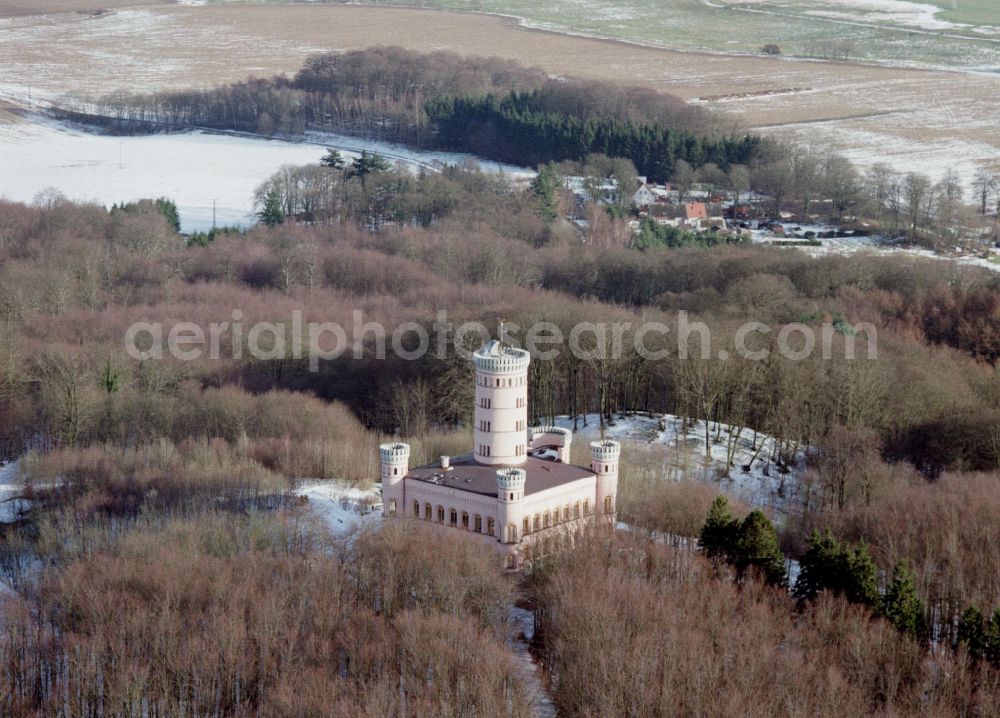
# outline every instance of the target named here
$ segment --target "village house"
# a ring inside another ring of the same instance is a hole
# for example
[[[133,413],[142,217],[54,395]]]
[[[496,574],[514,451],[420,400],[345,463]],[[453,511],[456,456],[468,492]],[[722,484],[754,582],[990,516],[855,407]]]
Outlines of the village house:
[[[570,464],[571,430],[553,426],[527,427],[527,390],[530,353],[494,339],[472,355],[475,369],[474,446],[472,451],[458,456],[443,456],[437,461],[417,467],[409,467],[410,446],[399,441],[380,445],[383,517],[419,521],[453,531],[458,539],[479,541],[497,548],[504,570],[517,570],[573,540],[584,528],[597,522],[615,523],[620,443],[608,440],[590,442],[590,467]]]
[[[718,204],[707,204],[703,202],[683,202],[685,203],[657,204],[649,206],[645,211],[645,215],[655,220],[658,224],[696,231],[723,230],[727,227],[724,215],[724,208]]]

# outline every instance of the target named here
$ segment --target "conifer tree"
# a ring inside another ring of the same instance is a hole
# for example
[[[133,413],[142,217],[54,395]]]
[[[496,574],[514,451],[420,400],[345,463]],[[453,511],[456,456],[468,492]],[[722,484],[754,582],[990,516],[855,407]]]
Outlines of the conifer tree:
[[[994,611],[988,625],[985,628],[985,633],[983,643],[983,649],[984,657],[996,666],[1000,667],[1000,607]]]
[[[530,187],[540,214],[546,222],[551,222],[558,218],[558,192],[560,185],[560,178],[555,165],[549,164],[542,167],[531,183]]]
[[[837,583],[834,575],[842,553],[840,545],[827,529],[821,536],[815,529],[808,539],[808,548],[800,563],[800,572],[795,586],[794,595],[801,600],[812,600],[824,590],[833,589]]]
[[[325,156],[320,161],[320,165],[337,170],[343,170],[346,164],[345,159],[337,149],[330,148]]]
[[[970,656],[975,660],[980,660],[985,657],[986,649],[986,628],[983,613],[975,606],[970,606],[961,615],[958,626],[958,643],[966,645]]]
[[[905,561],[900,561],[894,568],[892,580],[886,591],[883,601],[883,615],[901,632],[921,641],[926,635],[926,622],[922,603],[917,594],[913,575]]]
[[[711,558],[722,558],[734,554],[738,523],[731,513],[727,498],[720,495],[712,503],[707,519],[700,532],[699,541],[700,548]]]
[[[280,194],[275,188],[267,192],[262,209],[258,214],[259,221],[270,227],[283,223],[285,217]]]
[[[843,591],[849,601],[871,607],[876,607],[879,600],[876,566],[868,550],[866,543],[863,541],[852,550],[845,551]]]
[[[760,510],[754,510],[744,518],[740,525],[736,546],[735,564],[740,571],[745,571],[752,567],[760,570],[767,581],[773,585],[784,585],[786,581],[785,559],[780,547],[774,526]]]

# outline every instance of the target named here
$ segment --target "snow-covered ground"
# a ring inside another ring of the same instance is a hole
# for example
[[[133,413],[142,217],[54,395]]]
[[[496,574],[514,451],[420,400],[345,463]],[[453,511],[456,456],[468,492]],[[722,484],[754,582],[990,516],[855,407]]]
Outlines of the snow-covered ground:
[[[0,125],[0,197],[29,203],[39,191],[52,186],[74,201],[92,201],[105,205],[144,198],[167,197],[177,202],[183,232],[211,229],[213,220],[213,201],[217,225],[244,226],[254,223],[253,189],[283,165],[317,163],[329,147],[337,147],[350,159],[364,150],[377,152],[413,168],[454,164],[476,158],[461,153],[423,152],[402,146],[333,134],[311,133],[304,142],[198,131],[129,137],[115,137],[93,133],[61,122],[36,117],[28,121]],[[529,174],[528,170],[481,161],[479,166],[488,171],[504,171],[512,175]]]
[[[329,480],[325,481],[311,481],[301,484],[293,494],[307,499],[311,509],[326,522],[333,534],[337,535],[345,533],[353,529],[374,526],[381,522],[381,494],[377,487],[364,490],[343,481]]]
[[[805,458],[800,449],[792,465],[783,471],[774,461],[776,447],[773,437],[747,429],[738,432],[725,424],[710,423],[707,456],[704,421],[685,420],[676,415],[644,415],[617,416],[613,424],[606,427],[605,437],[639,445],[664,446],[663,473],[666,479],[686,478],[714,485],[727,494],[752,506],[765,509],[777,520],[795,511],[801,504],[801,479]],[[598,416],[587,415],[587,427],[578,422],[575,440],[590,441],[601,438]],[[558,426],[573,429],[573,419],[561,415],[555,419]],[[731,466],[728,457],[729,446],[733,447]]]
[[[818,234],[837,230],[836,226],[821,224],[807,224],[783,222],[784,234],[780,235],[770,230],[750,230],[753,243],[769,244],[780,246],[785,243],[813,256],[821,256],[827,254],[852,254],[860,252],[869,252],[875,254],[895,254],[930,259],[955,261],[959,264],[984,268],[993,271],[1000,271],[1000,264],[983,257],[965,253],[943,254],[922,248],[898,244],[880,236],[851,236],[823,238]],[[806,232],[811,232],[815,235],[810,238],[820,242],[820,246],[806,246],[795,243],[804,241]]]
[[[27,507],[27,501],[19,497],[24,493],[24,484],[19,479],[19,462],[15,461],[0,466],[0,523],[8,523],[17,519],[19,513]]]

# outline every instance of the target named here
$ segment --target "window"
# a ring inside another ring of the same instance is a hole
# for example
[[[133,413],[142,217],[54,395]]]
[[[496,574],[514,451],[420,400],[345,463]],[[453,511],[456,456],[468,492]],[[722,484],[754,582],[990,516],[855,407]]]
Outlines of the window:
[[[560,511],[559,507],[556,507],[553,511],[553,524],[558,524],[560,520]]]
[[[540,514],[535,514],[533,518],[533,531],[539,531],[541,527],[540,518]]]
[[[463,529],[468,530],[469,528],[469,516],[467,512],[462,512],[461,519],[461,524]]]
[[[429,521],[432,520],[432,507],[430,503],[425,503],[424,508],[424,519]]]
[[[512,524],[508,524],[505,528],[505,541],[508,543],[517,543],[517,527]]]
[[[543,528],[548,528],[550,525],[550,513],[547,509],[543,515]]]
[[[388,516],[396,516],[396,499],[390,499],[388,505]]]
[[[604,498],[604,514],[612,514],[612,497],[609,495]]]
[[[414,518],[419,518],[420,514],[420,503],[417,501],[413,501],[413,514]]]
[[[563,521],[569,521],[571,518],[571,513],[570,504],[565,504],[563,511]]]
[[[516,555],[510,554],[506,556],[505,563],[506,568],[511,570],[516,569],[517,565],[517,559]]]
[[[482,518],[479,514],[475,514],[474,519],[474,531],[477,533],[482,533]]]
[[[458,520],[458,513],[456,509],[450,509],[450,524],[453,526],[457,526]]]
[[[525,517],[523,520],[522,531],[522,535],[526,535],[530,533],[529,518]]]
[[[487,534],[491,536],[495,536],[495,523],[493,517],[487,517]]]
[[[444,523],[445,519],[444,507],[438,504],[437,511],[437,519],[439,523]]]
[[[583,502],[583,512],[585,516],[590,514],[590,508],[589,499],[585,499]]]
[[[575,519],[579,519],[581,515],[581,506],[579,501],[577,501],[574,506],[574,517]]]

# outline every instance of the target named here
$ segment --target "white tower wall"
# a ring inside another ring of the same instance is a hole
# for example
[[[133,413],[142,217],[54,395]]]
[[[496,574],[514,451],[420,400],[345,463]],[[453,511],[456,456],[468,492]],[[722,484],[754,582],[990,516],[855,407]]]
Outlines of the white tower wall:
[[[596,477],[596,497],[595,514],[600,518],[614,519],[616,512],[619,462],[621,447],[619,442],[611,440],[601,440],[590,443],[592,457],[591,462],[591,467]]]
[[[497,470],[497,509],[498,539],[505,555],[504,566],[509,569],[519,568],[520,562],[517,547],[522,538],[521,529],[524,516],[524,495],[526,480],[526,474],[524,470],[513,467]]]
[[[380,444],[380,452],[381,466],[380,475],[382,484],[383,504],[383,517],[389,517],[394,516],[402,518],[405,514],[404,478],[408,470],[408,464],[410,452],[410,445],[400,442]]]
[[[530,355],[527,351],[506,346],[497,341],[492,341],[473,355],[476,375],[474,414],[474,449],[476,462],[491,465],[519,465],[525,462],[528,448],[527,405],[528,370]]]

